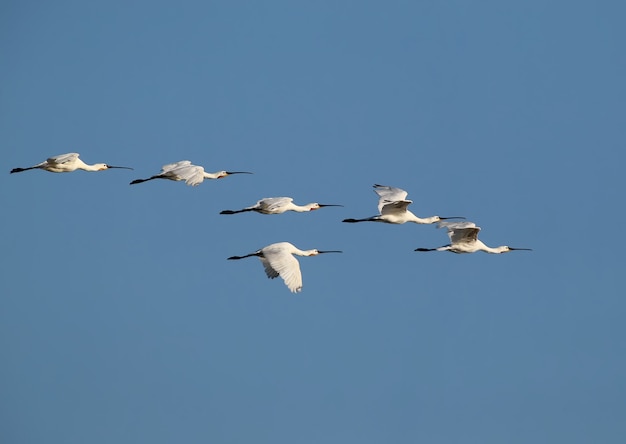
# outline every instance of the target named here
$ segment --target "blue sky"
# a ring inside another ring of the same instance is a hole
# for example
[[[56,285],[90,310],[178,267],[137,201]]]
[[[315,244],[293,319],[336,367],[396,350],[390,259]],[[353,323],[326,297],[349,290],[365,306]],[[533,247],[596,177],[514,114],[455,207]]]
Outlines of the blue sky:
[[[1,94],[0,143],[4,147],[0,183],[3,265],[0,269],[0,418],[3,443],[253,442],[264,443],[428,442],[433,443],[619,443],[626,433],[623,257],[613,224],[626,216],[623,203],[626,78],[624,7],[620,2],[372,1],[59,2],[7,1],[0,9]],[[413,249],[446,244],[446,233],[431,226],[340,223],[343,218],[372,216],[376,211],[375,182],[405,188],[417,215],[463,215],[481,226],[484,243],[533,248],[533,252],[487,255],[419,254]],[[289,241],[304,249],[342,249],[344,254],[301,259],[304,292],[293,296],[280,280],[267,280],[257,260],[225,261],[277,241]],[[211,170],[254,171],[194,187],[162,180],[129,187],[129,181],[159,172],[161,165],[186,158]],[[300,202],[344,204],[307,214],[220,216],[218,211],[251,205],[260,198],[286,195]],[[7,172],[64,152],[79,152],[86,163],[104,162],[136,168],[93,173]]]

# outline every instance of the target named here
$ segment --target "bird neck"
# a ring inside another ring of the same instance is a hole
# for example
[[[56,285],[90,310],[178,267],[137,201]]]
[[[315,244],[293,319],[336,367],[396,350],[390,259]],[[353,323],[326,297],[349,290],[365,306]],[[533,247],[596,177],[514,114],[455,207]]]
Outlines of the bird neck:
[[[316,250],[301,250],[297,249],[292,253],[301,256],[309,256],[317,254]]]
[[[435,216],[425,218],[421,218],[417,216],[411,212],[407,211],[410,217],[409,221],[419,224],[431,224],[436,222],[439,221],[439,217]]]
[[[86,171],[92,172],[96,171],[100,171],[104,169],[106,169],[103,164],[98,164],[90,165],[83,163],[77,165],[77,168]]]
[[[211,173],[203,172],[203,177],[206,179],[217,179],[219,178],[219,174],[217,173]]]
[[[292,204],[293,206],[293,211],[300,212],[307,212],[312,210],[314,206],[313,202],[308,204],[304,205],[300,206],[301,205]]]
[[[491,254],[499,254],[504,253],[508,251],[507,247],[503,246],[493,247],[489,247],[483,244],[483,251],[484,251]]]

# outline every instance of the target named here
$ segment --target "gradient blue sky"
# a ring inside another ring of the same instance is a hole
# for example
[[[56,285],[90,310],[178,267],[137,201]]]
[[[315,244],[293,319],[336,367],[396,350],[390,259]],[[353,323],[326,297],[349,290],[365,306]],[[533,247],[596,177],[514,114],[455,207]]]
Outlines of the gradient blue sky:
[[[0,183],[3,264],[0,268],[0,436],[5,443],[407,443],[621,443],[626,435],[626,346],[623,238],[616,239],[617,221],[625,219],[624,192],[626,73],[624,3],[615,1],[313,1],[59,1],[5,1],[0,8],[0,144],[3,148]],[[463,215],[479,224],[486,244],[531,247],[535,251],[496,255],[419,254],[413,248],[446,244],[445,232],[426,225],[341,224],[342,218],[372,216],[376,211],[375,182],[407,189],[417,215]],[[225,260],[278,241],[289,241],[302,248],[341,249],[345,253],[303,259],[304,292],[293,296],[280,280],[268,281],[257,259],[235,262]],[[131,179],[150,176],[164,164],[186,158],[213,170],[249,170],[256,174],[206,182],[195,189],[166,180],[129,187]],[[135,171],[59,174],[31,171],[9,176],[10,168],[29,166],[64,152],[79,152],[85,161],[133,166]],[[313,201],[346,205],[306,214],[220,216],[218,211],[251,205],[260,197],[291,195],[299,204]]]

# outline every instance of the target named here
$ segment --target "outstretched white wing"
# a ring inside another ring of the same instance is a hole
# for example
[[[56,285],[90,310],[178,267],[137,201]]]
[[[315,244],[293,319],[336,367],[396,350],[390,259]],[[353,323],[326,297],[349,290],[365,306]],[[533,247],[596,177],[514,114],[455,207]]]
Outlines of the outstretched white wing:
[[[51,165],[56,164],[62,164],[74,162],[79,156],[79,154],[77,153],[68,153],[64,154],[58,155],[48,158],[46,162]]]
[[[163,165],[162,169],[161,167],[161,172],[164,173],[180,167],[190,166],[191,165],[191,161],[187,160],[182,160],[184,161],[181,161],[169,164]]]
[[[260,261],[261,261],[264,268],[266,274],[268,278],[273,279],[279,276],[279,274],[270,264],[268,260],[263,257],[259,257]]]
[[[399,215],[406,212],[408,206],[413,202],[410,200],[400,200],[398,201],[392,201],[381,204],[379,202],[379,210],[381,215],[390,215],[392,214]]]
[[[294,199],[287,197],[274,197],[272,198],[264,198],[258,201],[255,207],[257,207],[264,211],[273,212],[279,209],[292,202]]]
[[[389,186],[385,186],[376,184],[374,186],[374,191],[379,197],[378,209],[381,214],[384,206],[392,202],[401,201],[405,201],[408,194],[405,190]],[[408,201],[407,205],[412,202]],[[406,206],[405,209],[406,212]]]
[[[476,242],[478,234],[481,228],[476,226],[475,223],[467,221],[459,222],[447,222],[443,221],[438,223],[438,228],[447,227],[448,235],[452,244],[467,243]]]
[[[184,180],[188,186],[196,186],[203,182],[204,178],[204,168],[200,166],[192,165],[187,165],[175,168],[167,172],[168,175],[173,175],[178,177],[177,181],[178,180]]]
[[[471,228],[476,227],[476,224],[472,222],[468,221],[439,221],[437,224],[437,228],[459,229],[466,228]]]
[[[274,248],[270,247],[263,249],[263,255],[262,262],[265,268],[266,273],[271,279],[276,272],[284,281],[289,290],[294,293],[300,292],[302,288],[302,278],[299,263],[291,253],[280,247]]]

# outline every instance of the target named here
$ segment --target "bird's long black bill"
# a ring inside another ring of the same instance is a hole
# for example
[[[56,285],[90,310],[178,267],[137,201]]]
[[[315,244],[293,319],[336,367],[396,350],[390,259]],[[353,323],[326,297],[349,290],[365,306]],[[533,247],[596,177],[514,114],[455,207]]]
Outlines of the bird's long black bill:
[[[453,216],[451,217],[440,217],[441,220],[457,219],[461,219],[465,220],[467,218],[458,216]]]
[[[344,253],[341,251],[335,250],[319,251],[318,249],[318,253],[320,254],[327,253]]]
[[[436,249],[435,248],[429,249],[431,248],[417,248],[413,251],[424,252],[436,251]]]
[[[125,169],[134,170],[133,168],[129,167],[119,166],[115,166],[107,165],[107,168],[112,169],[110,168],[117,169]]]
[[[533,251],[532,249],[526,248],[515,248],[509,247],[509,250],[513,251],[517,250],[522,251]]]
[[[319,207],[343,207],[343,205],[333,204],[319,204]]]
[[[228,175],[239,174],[254,174],[251,172],[238,171],[232,172],[228,171],[226,172]]]

